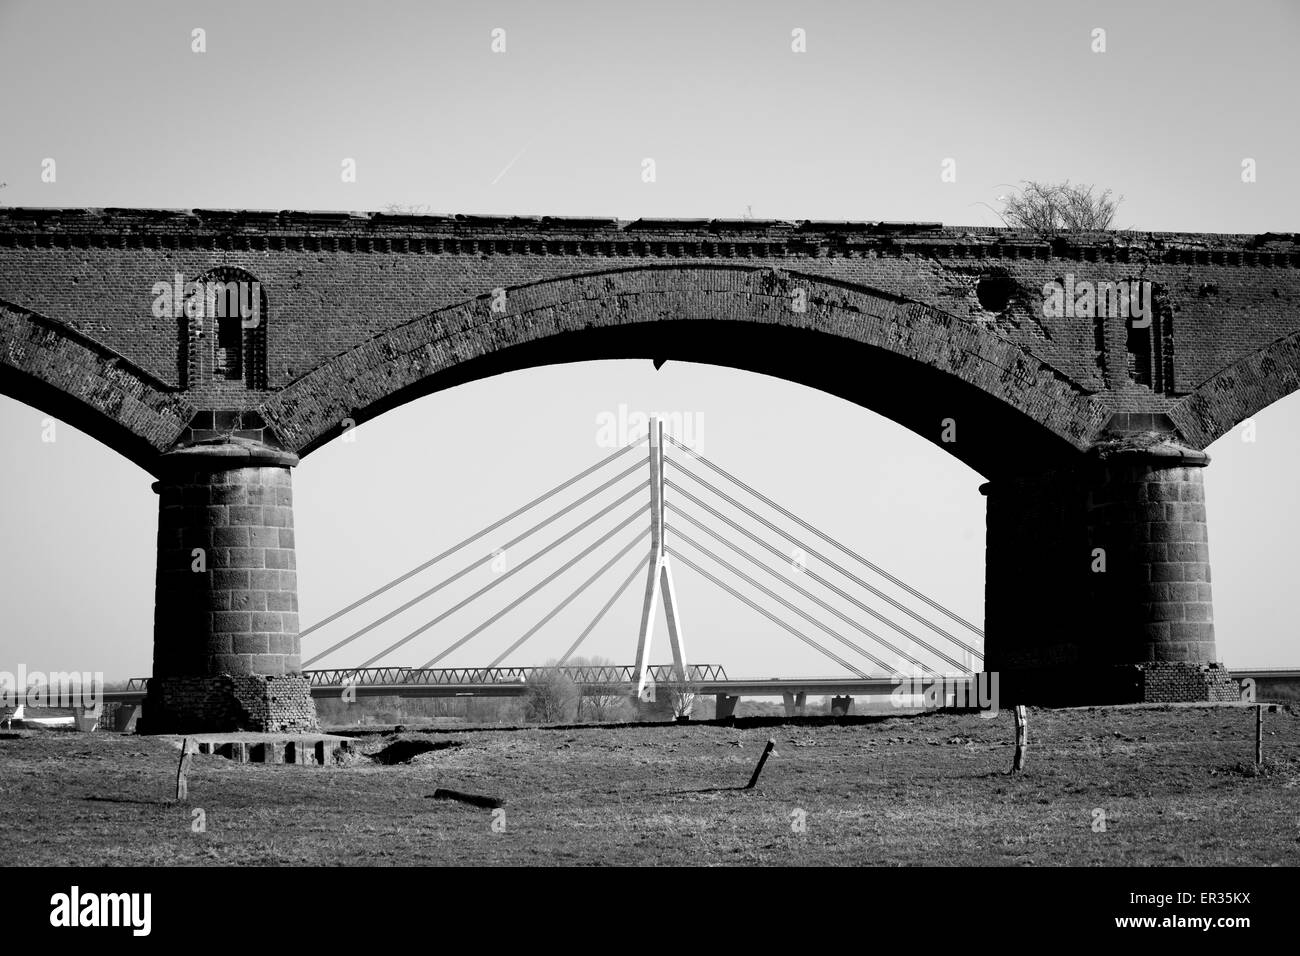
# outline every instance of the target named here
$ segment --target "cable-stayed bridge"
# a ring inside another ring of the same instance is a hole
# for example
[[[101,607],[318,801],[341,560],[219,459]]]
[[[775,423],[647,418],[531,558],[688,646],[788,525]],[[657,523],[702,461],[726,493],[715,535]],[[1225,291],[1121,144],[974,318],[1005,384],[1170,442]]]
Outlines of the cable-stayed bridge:
[[[507,696],[525,693],[530,680],[548,672],[562,673],[583,693],[621,694],[651,700],[657,685],[689,685],[695,693],[718,695],[720,711],[729,713],[739,695],[783,695],[792,714],[801,710],[805,694],[882,696],[895,691],[901,678],[966,682],[983,662],[983,631],[666,432],[657,418],[648,432],[455,544],[303,629],[304,669],[313,696]],[[680,614],[674,574],[679,564],[691,580],[715,587],[835,665],[837,677],[731,680],[721,665],[692,662],[687,651],[687,627]],[[570,664],[639,577],[645,585],[635,664],[597,667]],[[550,668],[508,665],[572,603],[601,583],[614,587]],[[440,664],[508,618],[519,620],[523,606],[542,595],[554,601],[483,667],[447,667]],[[411,628],[413,614],[504,555],[526,554],[463,597],[447,601]],[[595,538],[517,596],[506,598],[505,586],[531,568],[546,569],[572,540]],[[401,619],[409,622],[396,637],[352,667],[338,665],[368,636]],[[650,665],[658,605],[664,605],[672,664]],[[440,578],[395,606],[377,614],[385,595],[437,568]],[[487,548],[488,537],[523,519],[531,523],[499,547]],[[396,665],[394,659],[419,649],[423,663]],[[145,689],[142,679],[115,696],[125,700]],[[472,627],[464,624],[476,610],[480,616]]]

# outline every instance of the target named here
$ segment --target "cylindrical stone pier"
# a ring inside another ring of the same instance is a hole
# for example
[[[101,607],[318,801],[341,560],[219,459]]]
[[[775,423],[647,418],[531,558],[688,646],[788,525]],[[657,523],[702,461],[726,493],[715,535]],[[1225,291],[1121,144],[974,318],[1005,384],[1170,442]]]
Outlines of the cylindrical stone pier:
[[[1073,468],[990,482],[982,488],[989,499],[986,583],[986,669],[1002,673],[1003,696],[1011,702],[1088,703],[1235,699],[1238,691],[1216,658],[1203,478],[1208,455],[1156,435],[1100,442]]]
[[[273,733],[316,729],[315,707],[300,664],[291,472],[297,457],[250,440],[196,444],[163,456],[158,468],[159,522],[153,670],[141,724],[148,733],[183,733],[243,730]]]
[[[1133,654],[1142,662],[1174,661],[1191,662],[1214,661],[1216,654],[1214,635],[1203,474],[1208,458],[1205,453],[1164,445],[1158,455],[1149,450],[1119,448],[1100,463],[1090,490],[1087,513],[1091,547],[1104,552],[1105,570],[1090,573],[1094,612],[1113,627],[1099,635],[1101,654]]]

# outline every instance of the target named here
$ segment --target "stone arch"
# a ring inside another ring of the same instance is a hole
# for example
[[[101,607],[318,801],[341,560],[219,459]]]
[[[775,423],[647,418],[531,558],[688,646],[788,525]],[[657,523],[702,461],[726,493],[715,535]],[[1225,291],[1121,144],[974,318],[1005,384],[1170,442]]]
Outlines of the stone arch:
[[[88,434],[144,468],[151,470],[159,453],[174,445],[197,410],[182,395],[117,353],[68,326],[12,304],[0,300],[0,392],[34,407]]]
[[[871,408],[938,444],[985,475],[995,473],[1008,455],[1073,458],[1103,426],[1109,412],[1065,377],[989,327],[881,291],[764,266],[710,265],[644,267],[583,274],[506,289],[421,316],[329,360],[269,399],[260,409],[287,449],[302,456],[339,434],[346,418],[359,423],[397,405],[448,386],[519,368],[597,358],[679,359],[734,366],[814,386]],[[939,441],[944,417],[959,418],[956,443]]]
[[[1274,341],[1268,347],[1252,353],[1216,373],[1173,407],[1168,414],[1186,440],[1196,448],[1203,449],[1242,421],[1281,399],[1300,389],[1300,331]]]

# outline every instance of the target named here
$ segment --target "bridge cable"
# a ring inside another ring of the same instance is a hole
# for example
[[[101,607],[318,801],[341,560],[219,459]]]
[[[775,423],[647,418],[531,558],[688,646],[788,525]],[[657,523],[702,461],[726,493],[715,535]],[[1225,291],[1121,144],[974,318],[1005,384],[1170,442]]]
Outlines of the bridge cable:
[[[961,625],[983,637],[984,631],[962,617],[890,574],[885,570],[787,510],[769,498],[676,439],[665,433],[666,440],[687,452],[696,459],[774,509],[779,513],[868,567],[900,588]]]
[[[819,643],[785,622],[698,565],[677,551],[673,551],[672,555],[684,564],[773,622],[793,634],[802,641],[811,646],[846,669],[855,673],[863,679],[871,679],[868,675]]]
[[[842,598],[852,603],[873,617],[957,668],[964,670],[966,665],[954,659],[902,626],[892,621],[810,569],[805,568],[804,573]],[[784,561],[786,557],[781,551],[674,483],[666,482],[669,487]],[[900,650],[808,592],[789,582],[799,591],[888,648],[918,666],[924,666],[914,658]],[[779,575],[738,546],[729,542],[720,534],[702,523],[683,510],[672,508],[673,513],[679,515],[712,535],[755,564],[775,575]],[[977,656],[982,659],[982,653],[971,651]]]
[[[686,513],[674,510],[675,513],[771,575],[782,581],[806,599],[810,600],[905,660],[924,670],[927,665],[890,642],[801,586],[780,572],[773,569],[746,551],[743,547],[728,540],[725,536]],[[964,665],[923,642],[919,642],[935,655],[962,670]]]
[[[591,467],[563,482],[509,515],[502,518],[429,560],[373,591],[344,608],[331,614],[299,632],[301,638],[346,614],[453,554],[476,540],[516,518],[568,487],[599,470],[641,443],[645,438],[630,443]]]
[[[568,540],[634,496],[643,492],[649,484],[648,480],[640,483],[625,494],[604,508],[511,569],[503,573],[488,584],[443,613],[362,664],[361,667],[368,667],[375,661],[406,643],[427,629],[505,581],[537,560],[554,548]]]
[[[421,669],[429,668],[462,646],[522,603],[601,546],[634,521],[644,516],[647,508],[639,507],[618,525],[568,562],[509,604],[423,665]],[[412,636],[428,628],[430,624],[416,630]],[[645,485],[634,491],[639,491],[650,483]]]
[[[766,519],[694,473],[690,469],[678,464],[677,469],[708,489],[747,515],[829,565],[871,593],[921,624],[941,635],[954,644],[982,658],[982,652],[925,618],[873,586],[812,547],[802,543],[792,535]],[[673,485],[675,490],[682,491],[679,485]]]
[[[647,554],[642,559],[565,653],[557,666],[563,666],[577,650],[606,614],[648,564],[651,556]]]
[[[679,530],[676,536],[727,569],[753,587],[833,637],[842,644],[852,649],[881,667],[886,674],[893,673],[897,670],[852,641],[838,633],[778,595],[724,559],[715,554]],[[675,550],[673,555],[679,555]]]
[[[442,581],[321,652],[303,664],[304,667],[318,661],[395,617],[494,558],[494,553],[489,553]],[[648,457],[629,468],[533,526],[504,545],[501,550],[509,549],[640,469],[650,461]]]
[[[513,644],[488,665],[488,669],[498,667],[504,659],[514,652],[551,620],[562,610],[636,546],[648,537],[649,531],[642,531],[621,550],[531,628]]]

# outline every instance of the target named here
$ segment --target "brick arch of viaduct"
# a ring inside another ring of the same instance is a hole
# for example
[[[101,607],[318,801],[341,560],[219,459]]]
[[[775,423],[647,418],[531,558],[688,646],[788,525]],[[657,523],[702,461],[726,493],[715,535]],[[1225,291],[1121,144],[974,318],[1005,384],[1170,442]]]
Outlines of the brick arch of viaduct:
[[[122,355],[61,322],[1,300],[0,301],[0,392],[76,427],[148,471],[154,467],[159,455],[175,445],[198,410],[182,391],[163,382]]]
[[[508,370],[589,358],[635,357],[695,360],[757,371],[819,388],[880,412],[936,443],[986,476],[998,471],[1012,445],[1048,458],[1086,449],[1099,438],[1112,408],[997,331],[891,294],[789,270],[709,266],[636,268],[587,273],[506,289],[507,312],[493,313],[491,294],[424,314],[321,363],[255,408],[274,443],[302,456],[340,434],[344,419],[360,422],[430,391]],[[58,319],[0,300],[0,392],[64,420],[148,470],[168,450],[184,443],[198,407],[179,389]],[[1181,442],[1202,450],[1240,422],[1300,388],[1300,331],[1234,361],[1173,404],[1166,413]],[[941,418],[964,415],[970,438],[951,444],[938,442]],[[792,306],[797,291],[807,294],[807,312],[796,312]]]
[[[536,365],[596,358],[635,358],[701,361],[769,374],[822,389],[883,413],[987,474],[1008,437],[1043,454],[1061,456],[1086,447],[1109,414],[1061,374],[993,330],[962,321],[938,309],[875,290],[832,282],[794,270],[718,266],[633,268],[583,274],[510,288],[418,317],[328,361],[275,394],[259,410],[285,448],[303,456],[339,434],[345,420],[360,423],[397,405],[451,384]],[[962,421],[962,440],[944,444],[942,419]],[[988,417],[971,413],[971,402],[977,402]]]
[[[1194,447],[1204,449],[1243,421],[1300,389],[1300,331],[1277,339],[1259,351],[1249,354],[1221,370],[1176,404],[1168,414],[1182,436]]]

